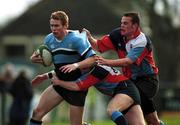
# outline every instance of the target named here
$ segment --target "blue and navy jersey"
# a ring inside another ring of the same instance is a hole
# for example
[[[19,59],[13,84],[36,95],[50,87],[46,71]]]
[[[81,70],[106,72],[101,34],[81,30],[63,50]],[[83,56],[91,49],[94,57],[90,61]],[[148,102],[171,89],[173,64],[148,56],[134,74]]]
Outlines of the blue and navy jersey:
[[[99,66],[95,66],[93,70],[91,71],[89,75],[87,75],[84,79],[80,79],[77,83],[77,84],[81,90],[89,88],[91,86],[95,86],[96,88],[97,89],[104,94],[106,94],[112,96],[116,87],[123,82],[129,79],[123,75],[117,70],[111,67],[98,65]]]
[[[59,68],[64,65],[69,64],[70,64],[81,61],[85,59],[94,55],[95,55],[95,53],[92,49],[87,39],[86,34],[85,32],[80,33],[76,31],[71,31],[66,35],[62,41],[57,40],[53,34],[51,33],[46,36],[44,42],[45,45],[47,45],[52,54],[53,63],[55,67],[55,71],[58,77],[63,80],[75,80],[81,75],[81,71],[78,69],[68,74],[67,73],[65,74],[59,71]]]

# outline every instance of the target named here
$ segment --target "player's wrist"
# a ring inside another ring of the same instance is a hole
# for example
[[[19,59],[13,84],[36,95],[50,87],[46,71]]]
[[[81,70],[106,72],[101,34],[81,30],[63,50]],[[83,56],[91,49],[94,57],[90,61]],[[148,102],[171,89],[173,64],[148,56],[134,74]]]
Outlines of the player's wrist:
[[[50,72],[49,72],[45,74],[48,79],[52,79],[55,73],[56,72],[52,71]]]
[[[77,63],[72,64],[77,68],[79,68],[79,64]]]

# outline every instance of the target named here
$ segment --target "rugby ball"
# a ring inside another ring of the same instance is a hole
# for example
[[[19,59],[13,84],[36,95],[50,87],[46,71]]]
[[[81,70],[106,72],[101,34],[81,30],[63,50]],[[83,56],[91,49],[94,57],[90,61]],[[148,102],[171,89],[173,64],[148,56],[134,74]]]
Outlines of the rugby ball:
[[[41,45],[37,48],[36,53],[37,51],[38,55],[39,53],[43,61],[43,65],[46,67],[51,65],[52,63],[52,55],[50,51],[46,45]]]

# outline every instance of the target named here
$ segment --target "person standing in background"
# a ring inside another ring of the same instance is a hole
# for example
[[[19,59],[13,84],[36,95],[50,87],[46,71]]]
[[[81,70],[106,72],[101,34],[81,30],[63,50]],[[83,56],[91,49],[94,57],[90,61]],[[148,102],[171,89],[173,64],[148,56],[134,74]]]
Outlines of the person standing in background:
[[[4,80],[3,75],[4,74],[0,73],[0,92],[1,96],[0,94],[1,98],[1,118],[0,122],[1,120],[1,125],[5,125],[6,124],[5,121],[5,111],[6,107],[5,109],[6,101],[6,94],[7,90],[6,89],[6,85]]]
[[[9,121],[8,125],[26,125],[30,114],[30,110],[31,102],[33,96],[33,92],[32,87],[30,81],[27,77],[25,70],[22,70],[12,84],[9,89],[9,92],[12,96],[12,103],[10,107],[9,116]]]
[[[14,69],[14,65],[10,63],[7,63],[3,66],[0,78],[0,84],[1,100],[1,121],[2,125],[7,125],[8,118],[7,115],[7,96],[10,85],[11,86],[14,79],[14,72],[15,74],[14,70],[15,71]]]

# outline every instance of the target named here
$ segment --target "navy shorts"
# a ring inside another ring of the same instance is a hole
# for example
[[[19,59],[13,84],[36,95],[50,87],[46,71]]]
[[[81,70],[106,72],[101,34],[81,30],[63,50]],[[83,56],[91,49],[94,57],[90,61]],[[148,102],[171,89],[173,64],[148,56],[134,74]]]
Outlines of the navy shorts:
[[[116,87],[113,95],[120,94],[125,94],[131,97],[134,101],[134,105],[139,104],[140,106],[141,102],[139,92],[137,88],[132,81],[128,80],[126,81],[120,82],[120,85],[119,83],[117,87]]]
[[[141,99],[141,107],[144,115],[146,115],[155,111],[156,111],[155,105],[153,99],[154,95],[155,96],[159,89],[159,83],[158,76],[154,74],[155,75],[151,75],[139,77],[138,76],[136,80],[133,80],[133,81],[137,87],[139,91]]]
[[[57,85],[54,85],[53,87],[58,94],[66,101],[70,104],[76,106],[82,106],[82,107],[84,106],[86,97],[88,90],[84,91],[72,91],[61,87]]]

